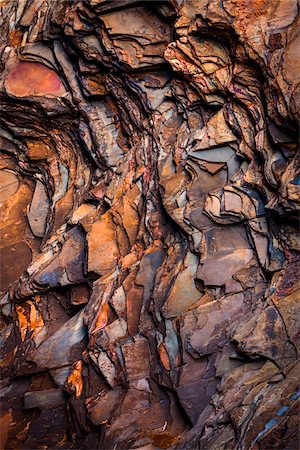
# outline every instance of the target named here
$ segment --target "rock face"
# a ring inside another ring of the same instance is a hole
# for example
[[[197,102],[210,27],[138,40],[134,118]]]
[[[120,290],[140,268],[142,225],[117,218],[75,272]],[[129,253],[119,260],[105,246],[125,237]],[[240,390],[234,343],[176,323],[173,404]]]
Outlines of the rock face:
[[[100,449],[150,449],[254,450],[298,448],[299,314],[299,154],[297,146],[300,101],[298,8],[296,0],[69,0],[51,1],[1,0],[0,5],[0,135],[1,369],[1,449],[57,448]]]

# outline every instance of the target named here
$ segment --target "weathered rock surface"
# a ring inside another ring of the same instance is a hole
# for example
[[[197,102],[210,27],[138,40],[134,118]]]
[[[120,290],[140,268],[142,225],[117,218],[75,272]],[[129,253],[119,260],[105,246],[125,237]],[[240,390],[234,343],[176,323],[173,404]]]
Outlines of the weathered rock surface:
[[[299,162],[298,137],[300,93],[299,17],[297,0],[64,0],[58,1],[0,0],[0,311],[0,357],[1,449],[63,448],[109,449],[296,450],[298,446],[299,382]]]

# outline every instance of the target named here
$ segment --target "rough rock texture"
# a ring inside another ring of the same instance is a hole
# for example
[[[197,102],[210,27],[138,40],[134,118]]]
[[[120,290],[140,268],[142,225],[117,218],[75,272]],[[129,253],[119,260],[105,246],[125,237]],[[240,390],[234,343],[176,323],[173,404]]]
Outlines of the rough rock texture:
[[[300,94],[299,85],[300,54],[298,5],[296,0],[0,0],[0,115],[1,343],[1,449],[70,448],[87,449],[165,449],[241,450],[296,449],[298,433],[299,371],[297,367],[299,344],[299,238],[298,231],[299,185],[297,144]]]

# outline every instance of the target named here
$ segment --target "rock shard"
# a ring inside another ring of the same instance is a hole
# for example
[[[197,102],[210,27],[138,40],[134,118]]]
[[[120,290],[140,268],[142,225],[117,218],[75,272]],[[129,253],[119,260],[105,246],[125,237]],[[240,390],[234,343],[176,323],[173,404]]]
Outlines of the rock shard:
[[[0,0],[0,373],[0,447],[4,449],[102,449],[296,450],[299,446],[298,426],[299,404],[299,207],[300,203],[299,170],[299,14],[297,0],[59,0]]]

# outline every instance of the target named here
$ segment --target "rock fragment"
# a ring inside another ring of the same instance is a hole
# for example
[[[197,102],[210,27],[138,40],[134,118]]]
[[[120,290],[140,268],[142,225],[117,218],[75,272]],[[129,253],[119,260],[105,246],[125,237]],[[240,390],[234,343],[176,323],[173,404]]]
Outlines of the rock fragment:
[[[124,0],[66,0],[57,2],[0,0],[0,238],[0,404],[1,448],[162,449],[247,449],[298,448],[298,385],[299,335],[296,321],[299,314],[299,164],[298,135],[299,110],[297,25],[298,11],[296,0],[256,1],[174,0],[152,1]]]

